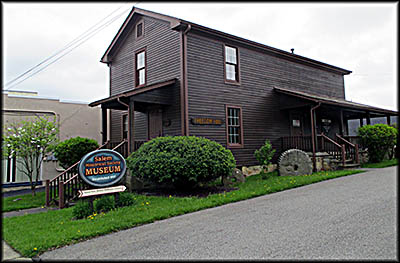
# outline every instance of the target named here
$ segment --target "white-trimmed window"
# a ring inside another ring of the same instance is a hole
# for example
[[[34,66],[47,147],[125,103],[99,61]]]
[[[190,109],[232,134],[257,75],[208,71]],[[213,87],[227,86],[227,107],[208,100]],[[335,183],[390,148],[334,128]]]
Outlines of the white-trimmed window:
[[[146,84],[146,51],[144,50],[140,50],[142,51],[138,51],[135,56],[136,64],[135,62],[136,71],[135,69],[136,75],[136,86],[142,86]]]
[[[239,82],[239,76],[238,57],[238,52],[237,48],[225,45],[225,80],[231,82]]]

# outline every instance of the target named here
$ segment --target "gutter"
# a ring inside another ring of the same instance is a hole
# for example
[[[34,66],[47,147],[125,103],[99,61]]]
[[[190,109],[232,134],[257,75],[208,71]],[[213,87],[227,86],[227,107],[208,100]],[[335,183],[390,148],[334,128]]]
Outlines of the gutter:
[[[187,70],[187,33],[192,29],[191,24],[187,24],[186,30],[182,31],[181,38],[181,93],[180,91],[181,99],[181,131],[183,136],[188,136],[189,134],[188,108],[188,93]]]

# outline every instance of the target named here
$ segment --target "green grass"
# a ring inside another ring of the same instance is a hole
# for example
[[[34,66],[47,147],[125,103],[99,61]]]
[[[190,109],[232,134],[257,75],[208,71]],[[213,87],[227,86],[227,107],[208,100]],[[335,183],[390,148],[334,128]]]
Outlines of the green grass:
[[[3,239],[11,246],[18,251],[25,257],[31,257],[55,247],[59,247],[78,242],[115,231],[121,230],[167,218],[246,199],[276,192],[342,176],[363,172],[359,170],[345,170],[331,172],[321,172],[310,175],[289,177],[280,177],[273,173],[266,179],[262,179],[262,175],[256,175],[246,178],[246,182],[237,184],[238,190],[210,195],[206,198],[188,197],[167,197],[136,195],[135,199],[137,203],[132,206],[119,208],[105,214],[96,215],[91,218],[72,220],[72,207],[60,210],[51,210],[45,213],[31,214],[3,219]]]
[[[36,192],[36,195],[34,196],[31,194],[22,195],[9,197],[2,198],[3,205],[2,206],[2,212],[16,211],[18,210],[31,208],[44,206],[45,204],[45,192]]]
[[[385,160],[381,162],[377,163],[370,163],[362,164],[361,167],[364,168],[383,168],[398,165],[398,159],[392,159],[390,160]]]

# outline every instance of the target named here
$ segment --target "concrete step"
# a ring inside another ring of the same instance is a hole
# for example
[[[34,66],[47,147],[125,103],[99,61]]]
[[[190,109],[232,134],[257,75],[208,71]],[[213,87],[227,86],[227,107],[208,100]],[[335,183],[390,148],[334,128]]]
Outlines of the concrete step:
[[[346,163],[345,165],[341,164],[339,164],[339,167],[343,169],[349,169],[360,168],[360,164],[354,163]]]

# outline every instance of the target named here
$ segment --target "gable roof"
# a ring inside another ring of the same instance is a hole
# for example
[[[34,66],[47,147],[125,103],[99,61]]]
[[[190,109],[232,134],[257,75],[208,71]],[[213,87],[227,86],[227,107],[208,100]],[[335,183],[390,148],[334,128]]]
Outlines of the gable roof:
[[[182,28],[186,29],[189,25],[192,28],[220,37],[229,39],[243,44],[262,49],[263,50],[280,56],[286,59],[319,67],[338,73],[346,75],[351,73],[352,71],[341,68],[325,63],[305,57],[259,43],[243,38],[239,37],[213,29],[181,19],[170,16],[139,8],[133,7],[123,24],[102,57],[100,61],[104,63],[111,62],[112,58],[109,55],[117,45],[117,43],[123,41],[123,33],[130,30],[129,25],[134,18],[135,14],[152,17],[155,18],[170,22],[170,26],[171,30],[179,30]]]

